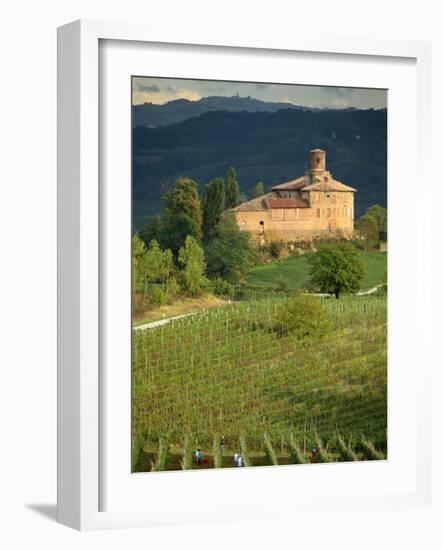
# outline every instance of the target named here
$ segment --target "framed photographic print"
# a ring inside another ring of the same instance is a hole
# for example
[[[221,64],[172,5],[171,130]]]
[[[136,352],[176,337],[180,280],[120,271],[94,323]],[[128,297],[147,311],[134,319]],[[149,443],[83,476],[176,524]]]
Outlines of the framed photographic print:
[[[424,43],[346,39],[275,39],[270,45],[251,38],[189,44],[185,36],[166,37],[136,25],[81,21],[59,28],[59,522],[81,529],[90,529],[294,515],[325,508],[373,510],[426,505],[430,492],[428,438],[430,346],[428,324],[431,270],[429,248],[428,201],[415,201],[431,162],[427,154],[429,105],[427,98],[429,46]],[[191,493],[206,504],[197,514],[188,501]],[[401,307],[407,295],[407,317]]]

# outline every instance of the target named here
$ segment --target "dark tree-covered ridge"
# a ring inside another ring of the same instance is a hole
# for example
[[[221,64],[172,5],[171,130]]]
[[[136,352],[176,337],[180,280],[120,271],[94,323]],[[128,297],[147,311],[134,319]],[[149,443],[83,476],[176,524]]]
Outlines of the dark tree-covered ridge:
[[[133,174],[134,224],[140,226],[145,219],[160,212],[164,186],[179,177],[186,176],[198,182],[200,193],[210,179],[224,176],[230,166],[234,167],[242,191],[251,199],[254,187],[259,180],[265,182],[266,192],[271,185],[292,179],[304,173],[309,150],[318,147],[327,150],[327,166],[335,178],[356,188],[355,207],[357,216],[375,203],[386,207],[387,155],[387,110],[333,110],[315,111],[287,109],[274,112],[242,112],[212,111],[176,124],[154,128],[138,127],[133,130]]]

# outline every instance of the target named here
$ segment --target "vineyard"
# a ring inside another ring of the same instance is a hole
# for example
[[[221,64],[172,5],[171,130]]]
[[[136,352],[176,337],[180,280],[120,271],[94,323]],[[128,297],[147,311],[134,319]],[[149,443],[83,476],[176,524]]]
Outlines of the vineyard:
[[[273,322],[285,298],[275,298],[235,303],[215,308],[147,330],[133,331],[132,350],[132,471],[168,470],[234,466],[233,453],[241,452],[246,466],[310,462],[312,446],[318,449],[317,462],[375,459],[385,458],[387,451],[387,302],[385,296],[353,297],[339,299],[319,298],[330,319],[330,329],[324,334],[306,337],[296,331],[285,330]],[[201,466],[194,463],[192,453],[197,446],[202,449],[205,459]],[[225,449],[220,453],[219,442],[222,435],[225,439]]]

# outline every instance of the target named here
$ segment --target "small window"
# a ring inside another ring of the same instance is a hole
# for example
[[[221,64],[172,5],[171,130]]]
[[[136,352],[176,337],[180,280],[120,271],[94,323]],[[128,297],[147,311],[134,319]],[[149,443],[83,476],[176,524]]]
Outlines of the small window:
[[[264,225],[264,221],[260,221],[259,223],[260,225]]]

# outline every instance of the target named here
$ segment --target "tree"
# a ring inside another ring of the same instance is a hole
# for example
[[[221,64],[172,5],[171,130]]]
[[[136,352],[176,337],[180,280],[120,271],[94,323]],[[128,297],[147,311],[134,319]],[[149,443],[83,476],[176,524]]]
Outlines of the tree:
[[[263,195],[264,195],[265,191],[263,182],[258,182],[255,186],[253,190],[253,198],[257,198]]]
[[[181,275],[184,289],[190,296],[197,296],[208,282],[205,276],[206,265],[204,257],[204,251],[195,238],[191,236],[187,236],[183,247],[179,250],[178,261],[182,268]]]
[[[132,247],[132,285],[133,295],[137,291],[142,291],[145,297],[152,292],[154,285],[165,285],[173,274],[174,269],[173,256],[171,250],[162,250],[155,239],[150,242],[147,249],[144,243],[138,235],[134,235]]]
[[[158,215],[151,218],[141,229],[139,233],[140,238],[144,241],[145,245],[148,246],[150,242],[154,239],[162,245],[162,242],[164,227],[163,219]]]
[[[210,241],[214,236],[216,226],[225,207],[225,197],[224,182],[222,178],[215,178],[205,186],[205,193],[203,205],[203,221],[202,226],[203,230],[204,240],[206,242]]]
[[[231,167],[228,170],[227,177],[225,197],[225,208],[228,209],[234,208],[239,205],[240,201],[240,188],[237,180],[235,168]]]
[[[371,216],[365,214],[356,220],[355,227],[361,238],[367,243],[368,249],[374,242],[379,240],[379,229],[376,220]]]
[[[371,218],[376,222],[378,229],[379,234],[378,238],[382,240],[387,240],[387,209],[381,206],[376,204],[368,208],[365,215]]]
[[[183,247],[187,236],[192,236],[195,240],[199,242],[201,237],[201,229],[197,224],[194,219],[183,213],[169,216],[164,219],[160,242],[162,247],[171,249],[175,257],[176,258],[181,247]]]
[[[143,241],[138,234],[134,234],[132,238],[132,295],[135,295],[135,292],[143,288],[143,264],[146,251],[145,245]]]
[[[237,283],[253,264],[254,254],[250,244],[250,237],[248,232],[244,231],[240,231],[233,213],[229,212],[225,212],[217,226],[214,238],[206,245],[205,249],[207,265],[207,272],[210,278],[221,277],[231,283]]]
[[[199,233],[199,238],[201,238],[201,226],[202,220],[200,200],[198,195],[197,184],[189,178],[181,177],[176,180],[173,190],[164,194],[163,199],[165,210],[165,218],[168,219],[178,216],[184,215],[194,221]]]
[[[174,267],[173,260],[173,256],[171,250],[162,250],[155,239],[150,242],[149,246],[144,255],[143,266],[144,274],[144,278],[147,284],[162,283],[166,283],[169,278],[172,275]]]
[[[360,259],[357,251],[350,243],[342,243],[340,244],[324,244],[319,246],[316,253],[309,255],[308,260],[310,267],[310,279],[313,284],[319,288],[321,292],[334,294],[337,300],[342,293],[356,293],[360,288],[362,280],[366,272],[366,266]]]

